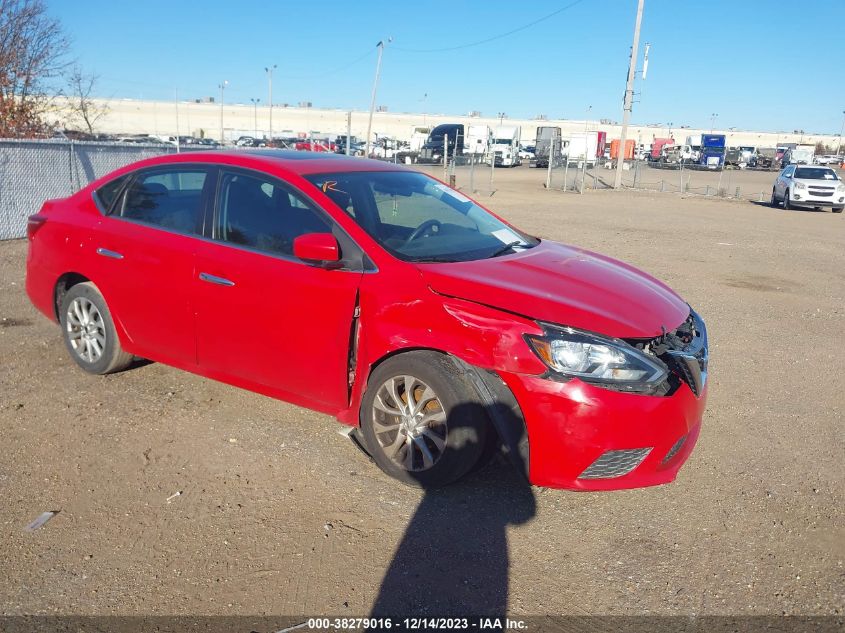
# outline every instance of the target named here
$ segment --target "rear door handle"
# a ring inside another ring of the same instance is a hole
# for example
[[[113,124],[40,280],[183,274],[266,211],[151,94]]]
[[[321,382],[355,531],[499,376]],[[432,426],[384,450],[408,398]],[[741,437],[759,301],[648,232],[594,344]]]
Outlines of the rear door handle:
[[[219,285],[230,287],[235,286],[235,282],[221,277],[209,274],[209,273],[202,272],[198,275],[200,280]]]
[[[100,247],[96,249],[96,253],[102,256],[110,258],[119,260],[125,258],[121,253],[111,250],[104,248]]]

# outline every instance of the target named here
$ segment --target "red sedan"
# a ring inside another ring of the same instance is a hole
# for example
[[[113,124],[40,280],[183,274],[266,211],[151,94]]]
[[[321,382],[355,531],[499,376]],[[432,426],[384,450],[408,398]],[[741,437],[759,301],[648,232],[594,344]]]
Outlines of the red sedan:
[[[707,393],[707,336],[703,321],[677,294],[651,276],[610,258],[529,236],[436,179],[389,163],[306,152],[248,151],[172,154],[130,165],[99,180],[67,199],[49,201],[29,221],[27,291],[36,308],[59,324],[71,358],[85,371],[100,375],[128,368],[134,357],[146,358],[333,415],[356,432],[362,445],[385,472],[407,483],[438,487],[462,477],[498,444],[535,485],[583,490],[619,489],[671,482],[696,444]]]

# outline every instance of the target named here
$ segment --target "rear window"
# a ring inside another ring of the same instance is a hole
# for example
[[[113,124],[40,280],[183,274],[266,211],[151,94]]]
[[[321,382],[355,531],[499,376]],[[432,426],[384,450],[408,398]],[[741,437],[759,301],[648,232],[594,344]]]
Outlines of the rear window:
[[[125,175],[111,181],[99,189],[95,193],[95,199],[102,213],[107,214],[110,212],[118,196],[130,175]]]
[[[838,180],[838,178],[835,172],[831,169],[819,168],[800,167],[795,170],[794,177],[798,179]]]

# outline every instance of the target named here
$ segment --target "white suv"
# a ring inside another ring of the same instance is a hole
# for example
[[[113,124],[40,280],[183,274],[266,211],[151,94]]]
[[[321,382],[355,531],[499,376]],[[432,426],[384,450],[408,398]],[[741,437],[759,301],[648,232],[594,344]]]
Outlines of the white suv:
[[[818,209],[825,207],[831,207],[834,213],[841,213],[845,207],[845,185],[834,170],[828,167],[801,165],[788,165],[778,176],[772,190],[771,205],[776,206],[782,203],[784,209],[789,209],[795,206],[809,206]]]

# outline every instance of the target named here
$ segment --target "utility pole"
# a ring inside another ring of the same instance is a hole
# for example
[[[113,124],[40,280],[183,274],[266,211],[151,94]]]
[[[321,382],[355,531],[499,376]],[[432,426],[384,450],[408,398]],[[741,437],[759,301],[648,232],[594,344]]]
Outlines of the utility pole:
[[[836,155],[838,158],[842,143],[843,132],[845,132],[845,110],[842,112],[843,116],[843,122],[841,127],[838,141],[837,146]]]
[[[365,157],[370,158],[371,138],[372,123],[376,100],[377,90],[380,74],[382,58],[385,42],[382,40],[377,43],[378,55],[375,76],[372,91],[367,130]],[[393,40],[390,36],[387,41],[389,43]]]
[[[622,182],[622,174],[624,162],[624,147],[627,139],[627,134],[630,117],[633,105],[633,96],[634,80],[638,56],[639,38],[644,4],[644,0],[638,0],[637,12],[627,79],[623,105],[623,119],[620,142],[620,146],[623,150],[618,153],[617,160],[616,171],[614,183],[614,189],[620,189]]]
[[[712,134],[715,128],[715,121],[718,116],[718,114],[716,113],[712,113],[711,116],[711,126],[710,133]]]
[[[257,141],[258,137],[257,114],[257,106],[261,99],[255,98],[250,98],[250,100],[254,106],[254,136]]]
[[[351,127],[352,113],[350,110],[347,114],[347,126],[346,143],[345,154],[350,157],[351,153]]]
[[[272,145],[273,136],[272,115],[272,109],[273,105],[272,96],[272,78],[273,72],[277,67],[276,63],[269,67],[265,67],[265,72],[267,73],[269,82],[268,91],[269,117],[269,139]]]
[[[223,117],[224,95],[224,91],[229,82],[225,80],[219,85],[220,91],[220,141],[221,147],[224,143],[224,130]]]

